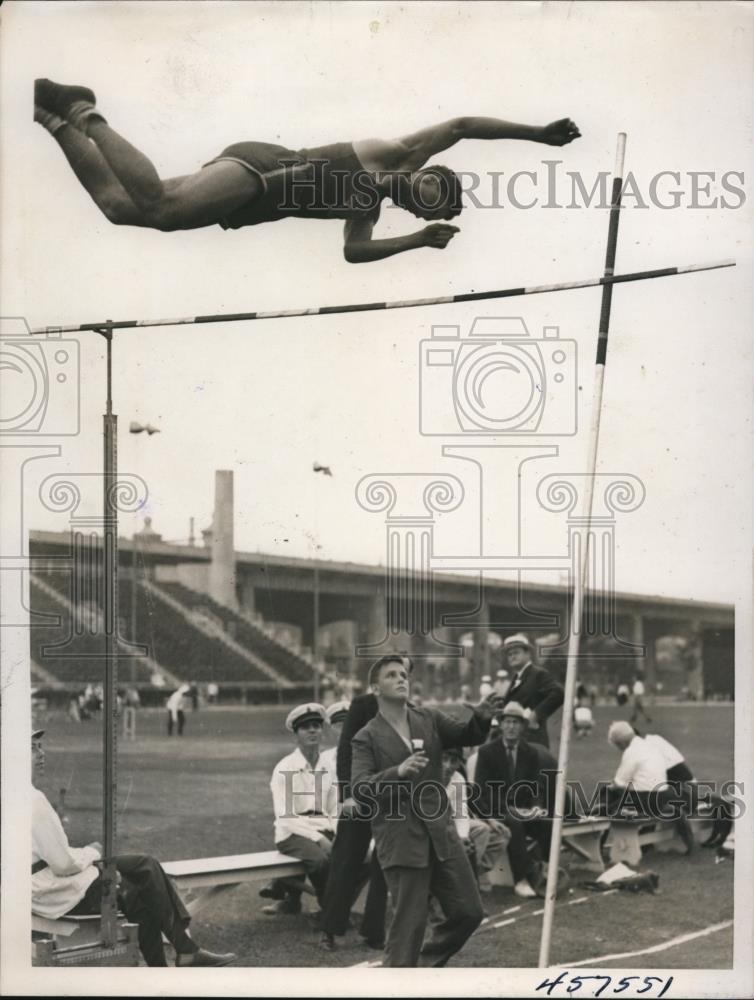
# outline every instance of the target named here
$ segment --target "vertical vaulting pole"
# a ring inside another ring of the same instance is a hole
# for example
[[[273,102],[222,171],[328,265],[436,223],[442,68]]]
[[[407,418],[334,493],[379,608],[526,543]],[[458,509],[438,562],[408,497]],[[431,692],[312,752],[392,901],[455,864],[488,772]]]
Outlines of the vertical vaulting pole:
[[[582,516],[583,534],[578,550],[574,576],[566,675],[552,837],[548,865],[548,872],[539,960],[539,968],[549,966],[553,921],[566,794],[566,787],[581,631],[593,502],[594,480],[596,469],[605,367],[613,287],[612,283],[603,284],[588,451],[587,477]],[[619,133],[612,190],[604,274],[605,279],[614,277],[626,137],[625,133]]]
[[[100,331],[105,338],[107,351],[107,390],[106,411],[103,418],[104,444],[103,509],[103,546],[104,626],[105,634],[103,720],[103,844],[101,922],[102,943],[110,947],[117,941],[117,916],[115,852],[117,784],[117,722],[116,718],[117,672],[118,592],[117,443],[117,418],[112,409],[112,328],[106,328]]]

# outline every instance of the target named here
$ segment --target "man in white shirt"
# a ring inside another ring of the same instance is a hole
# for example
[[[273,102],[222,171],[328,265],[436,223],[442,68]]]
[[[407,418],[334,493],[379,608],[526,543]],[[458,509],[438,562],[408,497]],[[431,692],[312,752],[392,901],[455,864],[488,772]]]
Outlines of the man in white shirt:
[[[139,947],[148,966],[167,966],[162,940],[164,935],[176,950],[176,966],[206,967],[227,965],[236,959],[234,953],[214,954],[198,947],[187,930],[191,918],[171,882],[156,859],[146,855],[122,855],[114,859],[119,876],[118,903],[128,920],[138,925]],[[32,913],[55,920],[64,915],[78,915],[98,913],[101,907],[101,873],[94,863],[102,857],[101,844],[93,843],[78,849],[70,846],[59,817],[42,791],[32,787]],[[44,770],[45,754],[42,743],[43,729],[32,732],[32,769],[35,780],[40,780]]]
[[[337,776],[333,758],[321,753],[323,726],[327,716],[326,708],[316,703],[308,703],[295,707],[286,718],[286,729],[295,735],[297,747],[277,764],[273,772],[270,784],[273,799],[275,843],[279,851],[301,860],[321,905],[329,871],[329,862],[337,821]],[[301,910],[301,880],[278,879],[259,894],[277,899],[276,903],[262,908],[266,914],[297,913]]]
[[[174,726],[177,727],[177,735],[182,737],[185,723],[185,714],[187,706],[188,694],[190,688],[190,684],[183,684],[168,698],[166,707],[168,712],[167,729],[167,735],[172,737]]]
[[[678,832],[689,853],[693,850],[694,840],[687,820],[683,814],[683,802],[676,791],[668,784],[666,752],[659,742],[639,736],[630,724],[624,721],[614,721],[608,730],[608,741],[623,753],[612,784],[608,789],[608,808],[628,801],[649,818],[675,818]]]

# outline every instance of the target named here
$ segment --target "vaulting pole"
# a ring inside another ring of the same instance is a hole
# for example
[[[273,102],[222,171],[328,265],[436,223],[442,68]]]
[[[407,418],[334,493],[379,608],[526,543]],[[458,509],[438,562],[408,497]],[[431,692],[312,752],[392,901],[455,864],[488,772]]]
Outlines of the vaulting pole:
[[[549,963],[566,793],[573,711],[580,643],[593,503],[594,479],[596,469],[606,356],[609,329],[613,284],[605,280],[602,295],[588,449],[587,475],[582,517],[582,533],[574,535],[574,542],[577,546],[575,563],[565,686],[555,799],[555,814],[553,822],[539,959],[539,968],[546,968]],[[605,279],[613,278],[616,255],[626,137],[625,133],[619,132],[612,191],[604,274]]]
[[[117,941],[117,874],[114,861],[115,851],[117,787],[117,693],[118,656],[117,645],[118,623],[118,537],[117,478],[117,415],[112,412],[112,331],[108,326],[97,330],[106,339],[106,411],[103,417],[104,474],[103,481],[103,549],[102,574],[104,593],[104,633],[103,736],[103,836],[101,914],[101,930],[102,942],[105,947],[112,947]]]
[[[277,319],[411,308],[516,297],[600,286],[610,287],[615,284],[653,279],[735,266],[735,260],[730,260],[686,265],[634,272],[622,275],[605,275],[601,277],[568,282],[464,293],[448,296],[364,303],[356,303],[298,309],[200,315],[190,317],[91,323],[76,325],[52,326],[30,330],[35,335],[97,331],[106,326],[112,330]],[[603,309],[605,297],[603,292]]]

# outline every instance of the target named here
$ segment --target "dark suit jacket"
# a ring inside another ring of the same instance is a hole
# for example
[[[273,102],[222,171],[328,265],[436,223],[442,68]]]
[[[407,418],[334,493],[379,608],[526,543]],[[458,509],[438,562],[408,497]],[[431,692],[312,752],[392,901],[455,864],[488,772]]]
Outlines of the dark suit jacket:
[[[461,853],[464,847],[457,835],[442,778],[442,751],[447,748],[477,745],[486,738],[490,722],[474,715],[465,723],[438,711],[408,706],[410,737],[423,739],[429,762],[423,772],[411,778],[400,779],[397,768],[412,752],[384,717],[378,713],[353,739],[352,791],[356,800],[372,810],[372,827],[381,867],[426,867],[430,860],[430,843],[440,862]]]
[[[504,820],[508,814],[510,805],[527,808],[537,804],[547,808],[550,815],[554,812],[555,774],[548,776],[543,772],[557,770],[557,761],[544,749],[521,739],[517,748],[515,773],[511,774],[510,761],[501,737],[480,747],[475,775],[475,781],[479,788],[477,810],[482,817]],[[520,783],[515,790],[510,791],[514,783]]]
[[[526,734],[527,740],[549,746],[549,739],[547,729],[547,718],[563,704],[564,696],[563,686],[557,682],[547,670],[530,663],[525,669],[521,682],[516,686],[512,684],[505,696],[504,705],[513,700],[523,707],[533,709],[540,728],[531,730]]]
[[[356,696],[351,702],[342,729],[337,748],[336,765],[339,788],[339,801],[344,802],[350,795],[350,789],[352,762],[352,739],[369,721],[377,715],[378,709],[377,697],[373,694],[369,693]]]

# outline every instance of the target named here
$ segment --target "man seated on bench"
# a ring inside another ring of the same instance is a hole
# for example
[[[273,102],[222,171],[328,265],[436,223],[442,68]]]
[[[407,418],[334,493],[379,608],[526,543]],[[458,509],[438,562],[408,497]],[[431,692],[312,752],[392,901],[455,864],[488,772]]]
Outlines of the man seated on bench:
[[[327,718],[326,708],[316,702],[298,705],[289,713],[284,726],[295,736],[297,747],[277,764],[273,771],[270,786],[273,797],[275,844],[279,851],[301,860],[321,906],[327,884],[332,846],[337,822],[337,776],[332,756],[321,752],[324,724]],[[262,908],[267,915],[300,913],[302,885],[299,879],[285,878],[276,880],[261,891],[260,895],[270,897],[278,901]]]
[[[606,807],[609,814],[620,811],[626,804],[637,810],[641,819],[674,819],[677,831],[689,854],[694,849],[694,840],[688,821],[683,814],[683,802],[677,791],[668,783],[668,767],[665,754],[656,741],[639,736],[629,722],[615,720],[608,729],[608,741],[622,753],[621,761],[611,784],[607,789]]]
[[[176,966],[206,967],[228,965],[236,959],[234,953],[214,954],[199,947],[190,936],[188,929],[190,917],[172,884],[157,861],[148,855],[122,855],[114,859],[119,876],[118,904],[129,921],[138,925],[138,943],[147,966],[167,966],[162,937],[166,937],[176,950]],[[49,919],[99,913],[101,906],[101,874],[93,863],[102,857],[101,846],[96,842],[79,849],[71,847],[59,817],[42,791],[33,786],[32,793],[32,913]],[[39,781],[44,771],[45,753],[42,743],[43,729],[32,732],[32,779]]]
[[[539,866],[527,849],[527,836],[535,839],[544,862],[549,856],[555,783],[544,771],[557,768],[557,763],[545,748],[528,743],[522,738],[530,723],[525,708],[512,700],[503,708],[500,722],[501,738],[485,744],[479,750],[475,776],[478,787],[478,809],[481,816],[502,821],[510,832],[508,855],[514,880],[514,893],[526,899],[537,895],[531,882],[539,882]]]

